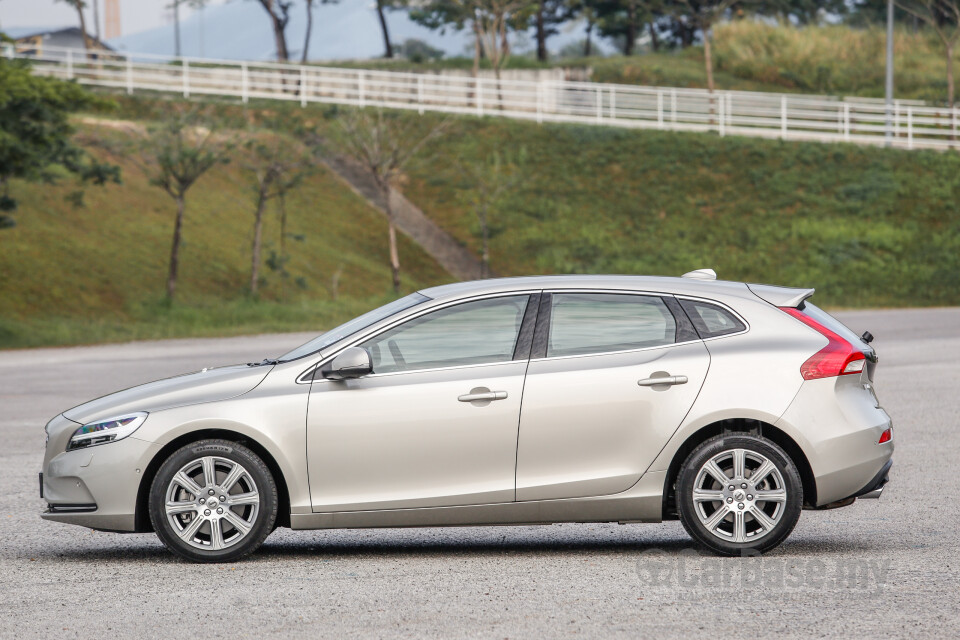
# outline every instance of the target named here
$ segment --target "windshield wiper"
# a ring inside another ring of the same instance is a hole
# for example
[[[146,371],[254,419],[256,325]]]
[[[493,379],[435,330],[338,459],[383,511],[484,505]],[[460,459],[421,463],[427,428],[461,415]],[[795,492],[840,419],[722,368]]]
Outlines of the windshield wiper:
[[[260,363],[255,362],[247,363],[247,366],[251,367],[258,366],[272,366],[278,364],[280,360],[276,359],[264,358]]]

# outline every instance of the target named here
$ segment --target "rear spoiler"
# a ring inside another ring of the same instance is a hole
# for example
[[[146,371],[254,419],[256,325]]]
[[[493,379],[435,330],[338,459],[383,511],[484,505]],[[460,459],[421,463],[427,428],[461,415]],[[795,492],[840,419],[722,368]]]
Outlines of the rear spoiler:
[[[779,307],[786,307],[797,308],[807,299],[815,293],[815,289],[811,288],[807,289],[786,287],[758,284],[749,284],[748,282],[747,286],[756,296],[772,305]]]

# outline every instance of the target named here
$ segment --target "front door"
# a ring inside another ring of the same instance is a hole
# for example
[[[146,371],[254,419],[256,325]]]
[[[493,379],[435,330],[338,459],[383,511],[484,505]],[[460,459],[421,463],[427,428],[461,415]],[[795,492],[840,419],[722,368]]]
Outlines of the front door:
[[[695,334],[684,334],[664,300],[658,296],[608,293],[554,293],[544,304],[526,380],[518,445],[517,492],[518,501],[607,495],[624,491],[636,483],[680,424],[696,398],[708,371],[709,353]]]
[[[515,492],[516,449],[521,400],[528,353],[518,352],[518,339],[526,316],[530,295],[508,295],[464,302],[434,310],[379,333],[359,344],[372,355],[373,374],[347,381],[315,380],[309,399],[307,445],[311,497],[314,511],[323,512],[465,505],[514,501]]]

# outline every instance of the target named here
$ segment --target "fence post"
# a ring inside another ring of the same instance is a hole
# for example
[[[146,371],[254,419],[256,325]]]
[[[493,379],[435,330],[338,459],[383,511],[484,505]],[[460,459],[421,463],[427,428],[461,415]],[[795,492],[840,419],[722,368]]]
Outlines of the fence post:
[[[417,89],[418,111],[420,115],[423,115],[424,111],[423,81],[423,76],[419,75],[417,78]]]
[[[849,103],[844,102],[844,140],[849,142],[850,136],[850,112]]]
[[[602,88],[598,87],[596,91],[596,119],[599,123],[602,119]]]
[[[189,61],[185,58],[181,58],[182,66],[182,83],[183,97],[188,98],[190,94],[189,85]]]
[[[675,89],[671,89],[671,106],[672,114],[671,119],[673,124],[676,124],[677,120],[677,97]]]
[[[610,119],[616,119],[616,100],[615,87],[611,85],[610,92],[610,104],[609,113]]]
[[[126,74],[127,94],[132,96],[133,92],[133,73],[131,57],[128,53],[126,56]]]
[[[478,75],[475,82],[476,86],[476,93],[477,97],[476,112],[478,117],[483,117],[483,111],[482,102],[483,98],[482,93],[482,78]]]
[[[787,116],[788,112],[787,107],[787,98],[784,94],[781,97],[781,139],[786,139],[788,128],[788,121]]]
[[[720,137],[725,137],[725,101],[722,94],[719,95],[717,95],[718,119],[718,132]]]
[[[307,86],[306,67],[301,65],[300,70],[300,103],[302,108],[306,107],[307,101]]]
[[[538,81],[536,87],[536,119],[538,124],[542,124],[543,98],[543,85],[542,81]]]
[[[907,110],[907,122],[908,144],[908,149],[913,149],[913,133],[912,110],[912,106],[908,105]]]
[[[248,80],[248,68],[246,62],[241,62],[241,97],[244,104],[248,102],[249,97]]]
[[[358,100],[360,108],[365,107],[365,74],[363,70],[358,71]]]
[[[67,50],[67,78],[72,80],[74,76],[73,69],[73,59],[72,50]]]
[[[728,128],[733,126],[733,113],[732,94],[728,92],[726,95],[727,100],[727,104],[725,110],[727,117],[727,124]]]
[[[899,137],[900,133],[900,105],[899,101],[894,101],[894,133],[895,137]]]
[[[657,120],[659,128],[662,129],[664,128],[663,108],[663,90],[657,92]]]

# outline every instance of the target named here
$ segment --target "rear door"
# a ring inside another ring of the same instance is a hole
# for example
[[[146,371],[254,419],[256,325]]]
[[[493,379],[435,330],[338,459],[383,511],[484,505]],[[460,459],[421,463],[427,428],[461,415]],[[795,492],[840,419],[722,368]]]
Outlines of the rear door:
[[[709,368],[709,353],[673,297],[616,292],[554,292],[543,296],[524,390],[517,453],[517,501],[606,495],[624,491],[637,482],[685,417],[698,394]]]

